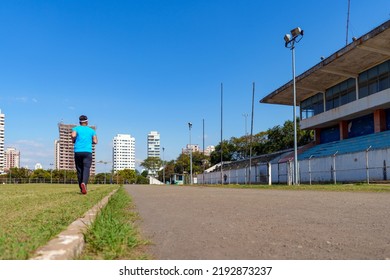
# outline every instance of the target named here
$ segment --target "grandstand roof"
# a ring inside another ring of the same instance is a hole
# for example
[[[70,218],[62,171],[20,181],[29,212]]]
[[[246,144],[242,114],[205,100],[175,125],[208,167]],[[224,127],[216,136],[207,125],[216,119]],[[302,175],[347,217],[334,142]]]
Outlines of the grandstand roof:
[[[389,20],[366,34],[358,38],[348,45],[341,49],[300,75],[296,77],[296,89],[297,103],[319,92],[323,92],[327,89],[347,79],[356,77],[362,72],[389,59],[390,57],[390,20]],[[260,103],[264,103],[288,105],[293,105],[293,80],[287,83],[260,100]]]

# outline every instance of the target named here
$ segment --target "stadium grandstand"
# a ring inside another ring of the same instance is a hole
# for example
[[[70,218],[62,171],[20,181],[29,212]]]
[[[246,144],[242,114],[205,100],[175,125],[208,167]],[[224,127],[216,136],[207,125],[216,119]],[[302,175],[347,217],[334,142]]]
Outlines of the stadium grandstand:
[[[300,109],[300,128],[314,131],[315,141],[305,147],[298,147],[298,166],[300,182],[326,182],[387,181],[387,175],[390,170],[389,164],[390,160],[390,19],[359,38],[353,38],[352,42],[296,77],[296,102]],[[289,150],[283,154],[279,153],[273,156],[263,156],[254,161],[255,165],[250,174],[251,178],[247,178],[248,163],[240,163],[246,167],[232,168],[232,164],[228,164],[220,174],[209,174],[198,176],[198,183],[204,183],[221,182],[225,177],[225,183],[233,181],[239,183],[251,182],[258,183],[292,183],[294,174],[293,169],[294,153]],[[276,104],[294,106],[293,79],[260,100],[260,103]]]
[[[302,179],[302,161],[314,158],[320,158],[324,161],[326,157],[331,157],[344,154],[363,153],[365,160],[367,151],[381,150],[388,157],[377,157],[377,162],[370,160],[370,165],[364,160],[367,166],[356,170],[356,174],[349,177],[343,176],[345,181],[358,181],[362,179],[361,172],[376,166],[380,166],[382,176],[377,176],[376,180],[386,180],[387,169],[386,164],[389,160],[390,134],[390,21],[387,21],[359,38],[354,38],[351,43],[303,73],[296,77],[296,97],[300,110],[300,129],[315,130],[315,146],[305,150],[299,149],[298,157]],[[260,100],[261,103],[293,105],[293,81],[292,80]],[[318,169],[317,174],[319,182],[323,176]],[[331,173],[335,171],[335,161],[331,169]],[[354,155],[357,160],[359,155]],[[352,174],[355,172],[346,172]],[[343,161],[341,164],[346,165]]]

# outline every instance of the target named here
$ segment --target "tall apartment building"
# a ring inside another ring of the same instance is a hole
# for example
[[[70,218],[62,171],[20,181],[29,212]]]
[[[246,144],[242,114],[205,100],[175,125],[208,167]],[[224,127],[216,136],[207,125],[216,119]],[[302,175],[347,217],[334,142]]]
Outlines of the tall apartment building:
[[[5,115],[0,111],[0,173],[4,172],[5,162],[4,144],[4,135],[5,119]]]
[[[113,138],[113,170],[116,171],[127,169],[135,170],[135,138],[128,134],[117,134],[117,136]]]
[[[20,151],[15,149],[16,148],[7,148],[5,152],[5,169],[8,170],[11,168],[20,168]]]
[[[147,141],[147,157],[156,157],[160,158],[160,134],[156,131],[152,131],[148,134]]]
[[[55,155],[56,169],[61,170],[75,170],[74,155],[74,148],[73,143],[71,137],[72,128],[77,125],[72,124],[68,124],[58,123],[59,133],[59,139],[55,143]],[[96,160],[95,153],[95,147],[93,144],[92,161],[92,165],[90,171],[91,175],[95,173]],[[96,126],[90,126],[91,128],[96,129]]]

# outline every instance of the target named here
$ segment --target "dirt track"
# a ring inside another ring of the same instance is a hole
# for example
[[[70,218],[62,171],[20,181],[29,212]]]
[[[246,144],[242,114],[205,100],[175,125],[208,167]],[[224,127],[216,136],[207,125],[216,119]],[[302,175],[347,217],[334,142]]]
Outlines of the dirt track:
[[[133,198],[142,220],[140,223],[141,233],[154,244],[149,246],[150,253],[157,259],[163,260],[174,259],[180,260],[249,259],[278,259],[283,260],[294,259],[390,259],[390,193],[366,193],[307,191],[289,191],[170,186],[150,186],[128,185],[126,189]]]

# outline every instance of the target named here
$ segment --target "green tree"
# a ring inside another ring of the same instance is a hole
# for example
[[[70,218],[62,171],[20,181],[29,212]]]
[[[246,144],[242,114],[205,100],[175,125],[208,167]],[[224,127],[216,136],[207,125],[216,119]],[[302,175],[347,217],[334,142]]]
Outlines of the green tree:
[[[149,157],[143,161],[140,165],[150,171],[152,171],[149,173],[156,174],[159,169],[161,168],[162,164],[162,160],[158,157]]]
[[[269,153],[274,152],[282,150],[289,149],[294,147],[294,125],[293,121],[287,120],[283,126],[276,126],[272,128],[267,130],[267,141],[264,143],[265,147],[264,152]],[[299,126],[299,118],[297,121],[297,141],[298,147],[310,143],[313,139],[313,131],[307,130],[301,130]]]
[[[111,181],[111,175],[112,177],[111,173],[99,173],[94,176],[94,182],[99,184],[103,184],[104,183],[109,184]]]
[[[199,152],[195,152],[192,154],[193,168],[193,174],[198,174],[203,173],[203,169],[208,167],[209,164],[207,163],[210,161],[210,157],[209,156],[205,156],[203,153]]]
[[[137,175],[135,170],[129,169],[124,169],[116,172],[116,176],[118,177],[118,183],[127,184],[133,184],[137,182]]]
[[[173,160],[170,161],[165,163],[165,166],[163,166],[163,170],[162,168],[158,173],[158,178],[162,183],[164,180],[164,172],[165,174],[165,181],[170,181],[170,179],[175,172],[175,161]]]
[[[250,147],[252,147],[252,156],[262,155],[292,148],[294,147],[294,125],[292,121],[288,120],[282,126],[278,125],[271,128],[266,131],[260,132],[252,136],[251,140],[251,136],[233,137],[229,140],[223,140],[222,145],[223,149],[222,153],[223,161],[235,161],[248,158],[250,151]],[[297,121],[297,135],[298,147],[310,143],[313,139],[313,131],[304,130],[300,130],[299,125],[299,118]],[[212,165],[219,163],[221,160],[221,142],[215,147],[215,151],[211,155],[210,161]]]
[[[185,153],[181,153],[177,159],[174,167],[174,173],[181,174],[182,174],[185,172],[187,172],[187,174],[190,170],[190,157],[189,155]]]
[[[149,179],[141,175],[137,175],[136,185],[137,184],[149,184]]]
[[[35,170],[31,173],[30,178],[33,179],[40,181],[45,181],[50,180],[51,176],[50,171],[41,169],[36,169],[38,170]]]
[[[25,179],[29,178],[31,171],[29,169],[25,168],[20,168],[14,167],[9,169],[8,173],[7,173],[9,178]]]
[[[222,159],[224,162],[227,161],[232,161],[234,157],[232,156],[237,154],[237,149],[233,143],[231,141],[223,140],[222,143]],[[212,165],[214,165],[221,162],[221,143],[220,143],[215,147],[215,151],[211,153],[210,157],[210,161]]]
[[[53,182],[63,183],[66,182],[66,183],[71,182],[77,181],[77,175],[76,171],[72,170],[53,170],[52,173]]]

